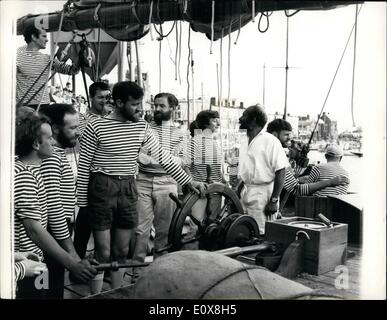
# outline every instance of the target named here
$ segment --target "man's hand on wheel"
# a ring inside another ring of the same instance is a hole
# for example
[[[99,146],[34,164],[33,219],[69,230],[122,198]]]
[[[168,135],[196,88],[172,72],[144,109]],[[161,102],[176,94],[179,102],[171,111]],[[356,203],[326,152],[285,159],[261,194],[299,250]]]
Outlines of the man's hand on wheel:
[[[187,184],[187,186],[189,190],[194,192],[200,195],[201,198],[204,198],[207,186],[205,183],[200,182],[192,180],[192,181]]]

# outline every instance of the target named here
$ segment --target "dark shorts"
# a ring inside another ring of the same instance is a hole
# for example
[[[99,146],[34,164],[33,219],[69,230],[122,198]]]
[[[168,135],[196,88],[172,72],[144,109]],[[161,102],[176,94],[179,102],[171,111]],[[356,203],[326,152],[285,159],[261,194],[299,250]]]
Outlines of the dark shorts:
[[[138,223],[138,216],[136,208],[138,195],[137,190],[135,176],[111,176],[99,173],[91,173],[88,190],[88,213],[91,226],[93,230],[100,231],[108,230],[112,228],[127,229],[132,229],[136,227]]]

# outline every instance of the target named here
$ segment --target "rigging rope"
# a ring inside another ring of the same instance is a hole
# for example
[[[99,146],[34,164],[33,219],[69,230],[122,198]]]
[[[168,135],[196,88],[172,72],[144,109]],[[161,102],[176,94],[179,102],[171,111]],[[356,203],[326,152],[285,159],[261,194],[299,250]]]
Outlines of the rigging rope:
[[[212,1],[212,5],[211,22],[211,41],[210,50],[210,54],[212,54],[213,41],[214,37],[214,24],[215,8],[215,2],[214,0]]]
[[[190,31],[191,29],[189,23],[188,26],[188,55],[187,74],[187,106],[188,114],[187,118],[188,124],[189,127],[190,119],[190,107],[189,96],[190,88],[189,77],[190,61],[191,57],[190,38]]]
[[[180,86],[182,82],[181,79],[181,58],[182,52],[181,54],[182,40],[182,23],[183,22],[179,21],[179,30],[179,53],[178,66],[178,70],[179,82]]]
[[[179,34],[178,25],[176,22],[176,39],[175,56],[175,81],[177,81],[178,77],[178,51],[179,43],[178,38],[179,40]]]
[[[272,14],[274,12],[268,13],[270,12],[264,13],[266,12],[262,12],[259,19],[258,24],[258,29],[261,33],[265,33],[269,28],[269,18]],[[265,16],[266,18],[266,28],[264,29],[261,28],[262,17]]]
[[[161,59],[162,45],[162,41],[160,39],[159,44],[159,92],[161,92],[161,72],[162,74]]]
[[[354,43],[354,47],[353,66],[352,83],[351,102],[351,111],[353,127],[355,127],[354,112],[354,96],[355,76],[355,72],[356,56],[357,36],[357,28],[358,8],[358,4],[356,4],[355,26]]]
[[[222,98],[222,88],[223,68],[223,41],[224,31],[223,27],[221,32],[220,47],[220,96],[219,109],[221,104]]]
[[[308,143],[309,146],[311,142],[316,129],[318,124],[318,122],[324,109],[329,96],[330,92],[332,88],[339,69],[345,53],[351,38],[351,37],[356,25],[356,21],[352,28],[349,36],[344,49],[337,67],[332,81],[330,86],[326,97],[319,115],[317,119],[316,124],[313,130],[309,140]],[[359,15],[362,8],[362,4],[360,8],[357,12],[357,16]]]
[[[58,29],[58,36],[55,43],[54,44],[54,48],[56,48],[58,42],[59,36],[59,32],[61,31],[64,17],[66,3],[63,9],[62,9],[60,21]],[[50,72],[52,68],[53,63],[55,56],[56,55],[52,55],[48,72],[49,72],[48,75],[46,82],[44,83],[47,84],[50,78]],[[37,112],[39,112],[40,106],[42,102],[43,98],[47,88],[47,85],[44,85],[43,91],[39,104],[37,108]]]
[[[239,22],[238,33],[236,39],[234,43],[234,45],[236,45],[239,38],[241,27],[241,15],[239,15]]]
[[[227,98],[228,104],[230,100],[230,96],[231,78],[231,30],[232,22],[230,22],[229,29],[229,35],[228,33],[229,38],[228,55],[228,94]]]
[[[299,9],[297,10],[291,14],[286,13],[288,12],[288,10],[284,10],[286,17],[288,17],[288,18],[293,16],[299,12],[301,10]]]
[[[154,40],[152,32],[152,21],[153,5],[153,0],[151,0],[150,3],[150,7],[149,18],[148,23],[150,27],[149,30],[150,36],[152,41]]]
[[[253,0],[252,3],[252,22],[255,23],[255,0]]]

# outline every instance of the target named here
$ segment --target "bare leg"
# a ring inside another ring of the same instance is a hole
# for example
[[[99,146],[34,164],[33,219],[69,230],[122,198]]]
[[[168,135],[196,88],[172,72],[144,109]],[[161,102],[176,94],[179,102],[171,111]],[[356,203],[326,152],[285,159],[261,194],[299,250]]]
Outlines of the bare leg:
[[[111,239],[110,228],[109,230],[99,231],[93,231],[95,246],[95,258],[98,262],[102,263],[106,263],[110,261],[110,247]],[[91,294],[97,294],[101,292],[103,284],[103,279],[104,273],[103,271],[98,273],[96,277],[92,280],[90,286]]]
[[[126,263],[126,261],[129,249],[129,243],[132,235],[133,229],[120,229],[116,228],[118,229],[113,229],[114,235],[114,239],[112,245],[112,256],[113,260],[119,263]],[[126,269],[122,268],[117,271],[111,271],[111,285],[112,289],[121,287],[124,273]]]

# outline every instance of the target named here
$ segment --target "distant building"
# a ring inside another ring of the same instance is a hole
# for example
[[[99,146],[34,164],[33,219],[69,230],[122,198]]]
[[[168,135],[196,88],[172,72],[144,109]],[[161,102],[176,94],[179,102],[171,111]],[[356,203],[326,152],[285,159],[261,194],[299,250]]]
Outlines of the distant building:
[[[228,102],[227,99],[222,100],[221,106],[218,105],[216,99],[213,97],[209,99],[204,98],[203,101],[201,98],[195,99],[194,103],[190,98],[190,107],[189,122],[192,122],[196,117],[199,112],[203,110],[211,110],[218,111],[220,115],[220,122],[222,128],[233,129],[239,129],[239,120],[244,110],[244,104],[236,99],[231,99]],[[183,99],[179,99],[180,105],[178,109],[175,113],[175,121],[182,121],[186,126],[188,121],[188,112],[187,99],[185,98]]]
[[[333,141],[337,140],[338,136],[337,125],[337,121],[332,119],[324,112],[321,117],[322,122],[319,122],[318,127],[319,128],[317,138],[320,140]]]

